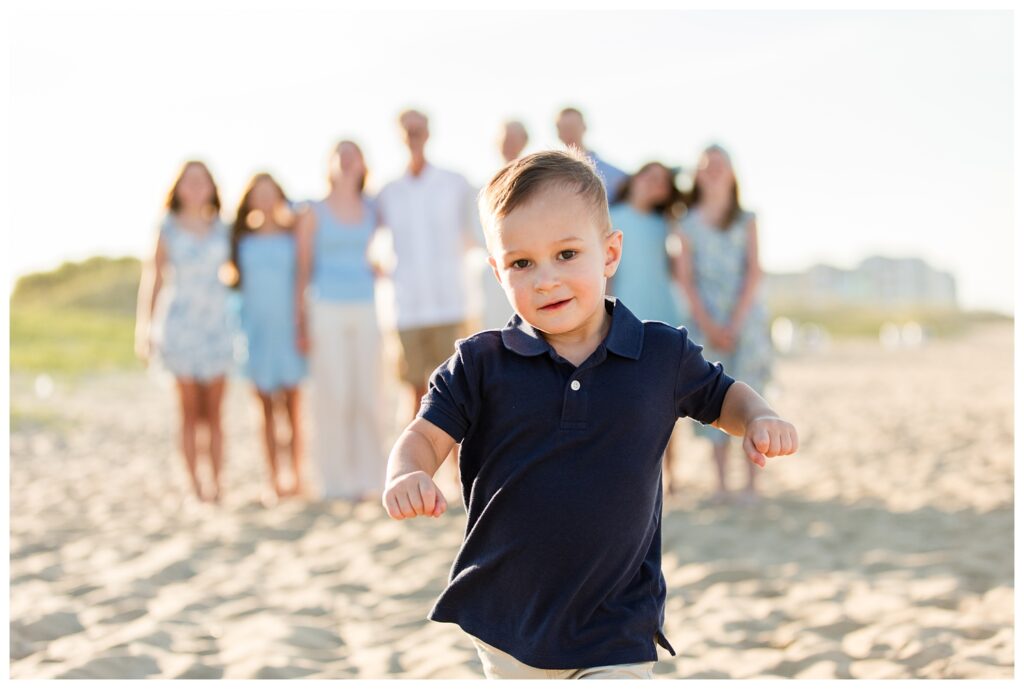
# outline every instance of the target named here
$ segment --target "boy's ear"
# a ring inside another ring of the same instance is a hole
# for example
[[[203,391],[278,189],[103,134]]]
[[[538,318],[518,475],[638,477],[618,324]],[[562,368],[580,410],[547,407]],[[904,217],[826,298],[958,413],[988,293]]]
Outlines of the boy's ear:
[[[496,262],[494,258],[488,255],[488,262],[492,269],[493,274],[499,285],[503,285],[500,274],[497,268]]]
[[[620,262],[622,249],[623,237],[623,233],[619,230],[615,229],[605,238],[605,263],[604,278],[611,278],[615,273]]]

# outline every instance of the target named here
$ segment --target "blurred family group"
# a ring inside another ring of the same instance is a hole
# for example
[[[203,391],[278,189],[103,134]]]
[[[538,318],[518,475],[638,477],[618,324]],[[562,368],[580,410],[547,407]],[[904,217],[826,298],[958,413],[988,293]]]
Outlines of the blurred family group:
[[[454,353],[455,341],[479,329],[502,328],[513,312],[497,280],[488,278],[484,286],[467,284],[465,265],[470,251],[485,248],[476,206],[477,191],[462,174],[432,165],[425,156],[430,124],[425,113],[407,109],[398,120],[410,158],[405,173],[371,195],[365,187],[368,166],[357,143],[347,140],[336,145],[329,164],[329,190],[323,199],[294,203],[271,175],[259,172],[248,182],[230,225],[223,219],[220,193],[205,163],[185,162],[169,192],[152,260],[146,262],[139,290],[135,351],[145,360],[157,361],[175,377],[180,404],[180,445],[195,496],[204,501],[220,501],[224,458],[221,409],[226,380],[238,360],[230,305],[232,289],[240,296],[245,375],[252,383],[263,414],[263,443],[273,492],[280,498],[312,492],[325,499],[379,500],[385,479],[386,457],[378,397],[383,339],[375,305],[381,278],[391,280],[394,298],[392,308],[401,349],[400,374],[415,416],[432,372]],[[691,171],[689,189],[678,188],[676,167],[651,161],[629,175],[584,146],[586,127],[581,111],[566,107],[555,120],[560,141],[585,153],[604,182],[613,226],[623,233],[622,259],[607,292],[623,301],[638,318],[685,326],[707,360],[722,362],[731,375],[763,393],[772,362],[766,310],[761,295],[756,216],[741,206],[737,180],[728,153],[716,144],[705,149]],[[730,437],[713,427],[694,424],[695,432],[710,439],[718,481],[717,501],[729,498],[726,471]],[[525,126],[513,120],[504,124],[499,146],[506,163],[521,157],[529,142]],[[306,471],[300,387],[308,375],[312,397],[311,471]],[[383,260],[371,249],[379,231],[391,234],[391,260]],[[755,500],[755,465],[748,462],[749,474],[739,500]],[[665,489],[672,489],[671,445],[665,457]],[[483,306],[476,314],[469,307],[472,292]],[[209,471],[199,472],[199,456],[208,458]],[[288,432],[282,439],[277,431],[282,415]],[[280,451],[286,448],[290,467],[286,473]]]

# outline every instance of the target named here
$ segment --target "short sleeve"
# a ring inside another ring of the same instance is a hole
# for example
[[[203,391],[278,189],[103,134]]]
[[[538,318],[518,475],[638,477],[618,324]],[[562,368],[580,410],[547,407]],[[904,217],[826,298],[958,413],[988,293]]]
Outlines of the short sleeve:
[[[726,392],[734,381],[724,370],[721,363],[712,363],[705,360],[701,353],[703,348],[690,340],[685,328],[679,328],[682,341],[682,346],[675,388],[675,398],[678,416],[692,418],[706,425],[716,421],[719,417]]]
[[[469,348],[465,341],[459,341],[456,347],[456,352],[445,362],[434,371],[429,380],[428,389],[421,402],[421,407],[418,416],[425,419],[446,432],[457,442],[461,442],[475,421],[479,408],[479,387],[473,375]]]

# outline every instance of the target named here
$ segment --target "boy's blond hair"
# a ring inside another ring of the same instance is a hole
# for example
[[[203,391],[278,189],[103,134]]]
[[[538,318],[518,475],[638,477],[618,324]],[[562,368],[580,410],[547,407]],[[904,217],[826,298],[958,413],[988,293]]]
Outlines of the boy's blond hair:
[[[510,162],[499,170],[479,195],[479,211],[486,238],[490,238],[495,223],[545,190],[559,188],[578,195],[592,210],[600,230],[606,234],[612,228],[604,186],[592,161],[579,149],[572,147],[565,151],[552,150],[535,153]]]

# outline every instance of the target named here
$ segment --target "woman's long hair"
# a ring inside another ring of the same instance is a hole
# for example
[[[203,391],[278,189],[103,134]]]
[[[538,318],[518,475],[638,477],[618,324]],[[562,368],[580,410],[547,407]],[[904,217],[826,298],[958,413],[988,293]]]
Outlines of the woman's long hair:
[[[215,215],[219,214],[221,207],[221,203],[218,190],[211,173],[206,165],[202,161],[196,160],[189,160],[182,165],[174,182],[166,197],[165,206],[171,213],[178,213],[181,209],[181,202],[178,196],[178,191],[183,178],[189,167],[198,167],[205,173],[210,183],[213,190],[209,205],[212,209],[211,215]]]
[[[269,218],[258,218],[262,221],[256,224],[254,214],[262,215],[258,211],[254,212],[250,205],[250,198],[254,189],[258,183],[265,180],[271,183],[279,195],[282,203],[287,206],[289,202],[281,186],[269,173],[261,172],[253,176],[248,183],[244,191],[234,219],[231,235],[230,265],[232,269],[229,283],[232,288],[240,288],[242,281],[242,272],[239,260],[239,248],[241,240],[246,236],[252,234],[256,227],[269,220]],[[290,220],[283,222],[275,217],[276,222],[289,232],[293,231],[293,224]]]
[[[705,149],[702,155],[706,155],[710,153],[718,153],[725,159],[732,174],[732,183],[729,208],[717,227],[722,230],[726,230],[733,224],[743,211],[740,201],[738,182],[731,162],[731,158],[724,148],[714,143]],[[686,197],[686,207],[691,210],[699,204],[703,196],[702,190],[698,182],[699,174],[695,173],[692,189]]]
[[[645,164],[636,172],[625,179],[619,186],[612,200],[612,204],[628,201],[634,178],[655,166],[663,168],[667,173],[669,180],[669,192],[664,200],[653,207],[654,211],[670,219],[681,215],[685,198],[683,194],[677,187],[675,181],[675,176],[669,167],[657,161],[653,161]]]
[[[369,173],[361,147],[355,141],[348,139],[342,139],[336,144],[331,156],[331,168],[333,168],[334,156],[340,156],[340,149],[342,145],[349,144],[355,148],[363,162],[364,169],[358,184],[358,190],[360,193],[364,192],[367,177]],[[329,169],[328,178],[328,183],[333,185],[333,169]]]

